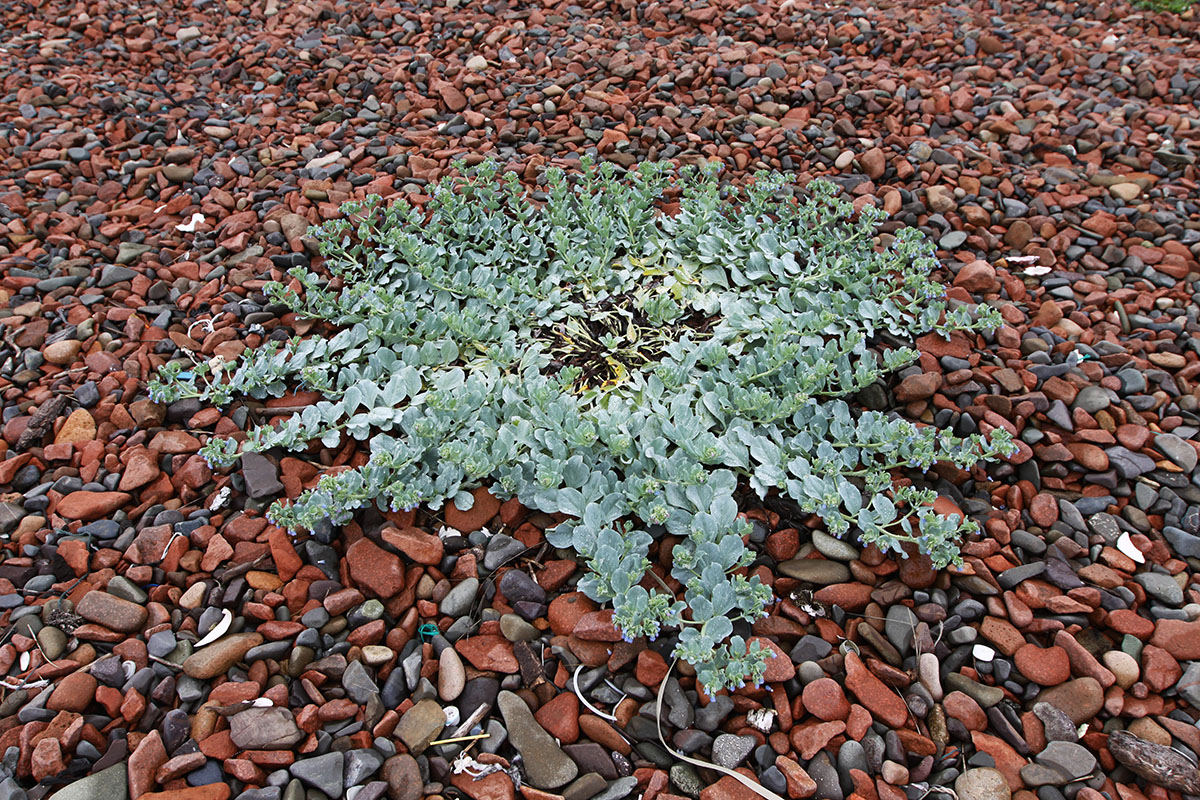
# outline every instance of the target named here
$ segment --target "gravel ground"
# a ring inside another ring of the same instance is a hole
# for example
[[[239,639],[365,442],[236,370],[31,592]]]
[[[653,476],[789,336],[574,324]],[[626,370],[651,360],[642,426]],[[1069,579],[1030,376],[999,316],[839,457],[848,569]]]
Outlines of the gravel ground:
[[[1200,224],[1193,146],[1200,132],[1197,24],[1118,5],[1045,2],[824,4],[711,2],[346,4],[324,2],[0,3],[0,394],[3,410],[0,450],[0,676],[0,798],[244,800],[474,798],[481,800],[752,798],[734,778],[680,761],[657,743],[653,698],[667,673],[668,642],[619,642],[608,615],[572,589],[579,570],[543,544],[548,517],[481,495],[472,513],[366,516],[335,536],[294,540],[264,521],[262,509],[357,455],[345,448],[305,461],[267,456],[215,475],[196,452],[207,439],[271,417],[270,408],[153,404],[144,389],[152,370],[182,351],[226,356],[310,329],[266,302],[262,286],[315,253],[305,229],[367,192],[418,201],[456,156],[499,158],[528,180],[587,151],[625,167],[645,159],[721,160],[736,181],[763,167],[834,180],[855,202],[880,204],[893,216],[884,231],[915,224],[940,243],[954,300],[997,305],[1008,324],[990,337],[921,340],[922,360],[862,402],[967,433],[1005,427],[1021,438],[1020,453],[984,474],[939,470],[936,487],[987,531],[965,546],[966,566],[949,572],[822,537],[782,508],[752,509],[759,571],[783,599],[753,631],[778,651],[764,688],[708,699],[680,669],[666,677],[663,732],[673,749],[738,771],[784,798],[918,799],[952,786],[959,800],[1155,800],[1200,794],[1200,474],[1198,463]],[[491,736],[472,746],[473,769],[453,770],[463,743],[429,744],[476,725]]]

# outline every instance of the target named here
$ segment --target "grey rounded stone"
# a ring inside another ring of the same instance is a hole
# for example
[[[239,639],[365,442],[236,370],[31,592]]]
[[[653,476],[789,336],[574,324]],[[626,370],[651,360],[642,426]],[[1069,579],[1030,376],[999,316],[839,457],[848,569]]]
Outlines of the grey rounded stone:
[[[533,641],[542,634],[538,629],[515,614],[503,614],[500,620],[500,630],[502,635],[511,642],[526,641]]]
[[[778,571],[785,576],[798,580],[819,585],[826,585],[848,582],[851,576],[849,568],[841,562],[824,558],[818,559],[794,559],[778,564]]]
[[[734,769],[746,759],[754,748],[757,742],[752,736],[739,736],[732,734],[721,734],[714,740],[712,748],[712,759],[718,765],[730,769]]]
[[[811,535],[814,548],[828,559],[846,562],[856,560],[860,555],[859,549],[845,541],[819,530],[813,530]]]
[[[1087,386],[1078,393],[1073,403],[1074,407],[1081,408],[1089,413],[1094,413],[1108,407],[1111,401],[1107,390],[1100,386]]]
[[[1160,602],[1167,605],[1175,607],[1182,605],[1184,601],[1183,590],[1173,577],[1162,573],[1151,572],[1137,574],[1134,579],[1145,589],[1147,593]]]
[[[453,617],[461,617],[469,611],[479,587],[479,579],[472,577],[465,579],[451,589],[445,596],[440,604],[439,609],[442,614]]]

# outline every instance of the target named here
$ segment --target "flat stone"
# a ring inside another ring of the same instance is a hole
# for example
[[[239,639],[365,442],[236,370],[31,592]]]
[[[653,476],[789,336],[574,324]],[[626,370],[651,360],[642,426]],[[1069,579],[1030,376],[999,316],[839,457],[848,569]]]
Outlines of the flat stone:
[[[439,609],[442,614],[452,617],[460,617],[468,612],[474,600],[479,588],[479,580],[473,577],[469,577],[452,587],[439,604]]]
[[[1173,433],[1159,433],[1154,440],[1154,447],[1163,453],[1174,463],[1179,466],[1186,472],[1191,473],[1197,466],[1198,456],[1197,452],[1189,443]]]
[[[750,755],[757,743],[753,736],[740,736],[732,734],[721,734],[713,741],[712,750],[713,762],[728,769],[734,769],[738,766]]]
[[[401,754],[387,758],[382,768],[382,776],[389,788],[389,800],[419,800],[423,795],[423,783],[421,779],[420,768],[415,758],[408,754]]]
[[[1104,698],[1103,689],[1098,681],[1090,677],[1082,677],[1045,690],[1037,696],[1038,701],[1050,704],[1067,714],[1075,725],[1080,725],[1093,719],[1103,706]]]
[[[1013,794],[1003,773],[996,769],[985,767],[967,769],[955,780],[954,787],[958,800],[1010,800]]]
[[[420,755],[446,726],[446,717],[441,705],[432,699],[423,699],[417,703],[404,714],[395,730],[395,736],[403,741],[412,755]]]
[[[328,797],[333,798],[341,795],[343,788],[343,778],[345,757],[341,751],[334,751],[319,756],[297,760],[287,769],[291,775],[301,780],[305,784],[321,791]]]
[[[128,800],[128,785],[126,765],[123,761],[108,767],[94,774],[71,783],[56,792],[53,796],[56,800]]]
[[[140,273],[127,267],[118,265],[107,265],[102,270],[100,278],[97,284],[99,288],[105,288],[126,281],[130,281],[137,277]]]
[[[1062,774],[1070,781],[1090,775],[1097,765],[1097,759],[1088,749],[1076,743],[1061,741],[1050,741],[1041,752],[1035,755],[1035,760],[1040,764],[1051,767]]]
[[[129,503],[132,498],[128,493],[113,491],[94,492],[90,491],[76,491],[64,496],[53,510],[64,518],[90,522],[107,516]]]
[[[342,685],[350,699],[361,705],[367,704],[373,696],[379,696],[379,688],[361,661],[354,660],[348,664],[341,678]]]
[[[376,750],[363,748],[349,751],[345,754],[345,760],[343,784],[345,788],[363,784],[380,769],[386,759]]]
[[[150,251],[152,247],[142,244],[137,244],[130,242],[121,242],[118,247],[118,252],[114,262],[119,265],[127,265],[137,260],[142,255]]]
[[[148,611],[142,606],[103,591],[94,590],[84,595],[75,609],[76,613],[88,620],[113,630],[125,633],[139,632],[145,625],[148,618]]]
[[[529,708],[520,697],[510,691],[501,691],[497,699],[497,705],[504,719],[510,740],[524,759],[529,781],[537,789],[552,790],[564,786],[577,776],[578,768],[574,761],[566,755],[551,736],[538,724]]]
[[[1162,603],[1176,608],[1184,603],[1184,597],[1183,590],[1173,577],[1162,573],[1150,572],[1136,574],[1135,579],[1145,589],[1147,593]]]
[[[780,563],[777,568],[779,572],[788,577],[798,580],[819,585],[829,585],[847,582],[851,579],[851,571],[844,563],[824,558],[807,558],[803,559],[794,559]]]
[[[260,453],[248,452],[241,456],[242,473],[245,480],[247,495],[253,499],[260,499],[271,497],[284,491],[283,484],[278,480],[279,470],[275,464]]]
[[[812,530],[811,537],[813,545],[825,558],[837,561],[848,562],[858,559],[861,551],[848,542],[833,536],[820,530]]]
[[[439,697],[444,701],[451,702],[458,698],[465,687],[466,681],[466,675],[465,668],[457,652],[451,647],[445,647],[439,657],[438,684]]]
[[[287,750],[304,738],[305,734],[297,726],[291,711],[280,707],[253,707],[230,716],[230,738],[239,749],[252,750]]]

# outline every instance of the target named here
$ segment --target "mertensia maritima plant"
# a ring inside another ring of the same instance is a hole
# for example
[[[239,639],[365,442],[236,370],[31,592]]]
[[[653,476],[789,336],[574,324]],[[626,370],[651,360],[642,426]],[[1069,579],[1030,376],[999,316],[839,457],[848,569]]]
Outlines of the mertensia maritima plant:
[[[277,425],[253,428],[242,442],[213,436],[201,451],[212,465],[228,467],[244,452],[338,446],[349,436],[370,445],[366,465],[326,476],[294,500],[271,506],[270,520],[293,531],[346,522],[371,502],[390,510],[472,503],[471,488],[487,484],[495,495],[570,518],[545,533],[552,546],[574,551],[590,568],[578,587],[595,601],[614,603],[614,623],[627,639],[679,629],[674,654],[690,663],[709,692],[761,681],[768,653],[735,633],[735,621],[753,622],[773,601],[771,588],[747,576],[749,523],[739,515],[738,493],[779,494],[822,521],[827,532],[895,552],[910,542],[941,567],[959,559],[956,541],[976,523],[933,513],[934,490],[893,480],[899,470],[927,470],[938,460],[967,468],[1015,448],[1005,431],[966,437],[851,404],[854,395],[919,356],[907,343],[921,333],[986,330],[1001,324],[997,311],[984,305],[951,307],[931,273],[937,267],[933,247],[914,229],[901,230],[883,247],[874,236],[883,214],[870,205],[857,212],[827,182],[811,182],[802,194],[781,174],[759,174],[741,190],[720,183],[717,171],[646,163],[624,176],[584,159],[577,174],[549,168],[535,193],[491,161],[437,184],[422,209],[401,200],[385,208],[377,196],[342,206],[343,217],[315,227],[325,272],[299,266],[264,291],[299,316],[323,320],[338,332],[246,351],[238,361],[168,362],[150,388],[160,402],[192,396],[220,405],[308,388],[326,397]],[[677,593],[650,570],[649,549],[661,537],[671,537],[670,575],[684,587]]]

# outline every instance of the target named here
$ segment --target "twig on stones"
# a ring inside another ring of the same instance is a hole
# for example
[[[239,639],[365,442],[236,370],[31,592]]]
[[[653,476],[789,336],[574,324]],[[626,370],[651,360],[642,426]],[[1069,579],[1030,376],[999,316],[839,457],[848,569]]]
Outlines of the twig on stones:
[[[36,635],[33,637],[34,644],[38,650],[43,656],[48,664],[57,664],[57,662],[46,654],[41,644]]]
[[[489,712],[491,708],[490,704],[482,703],[465,719],[459,724],[451,734],[451,738],[463,736],[476,724],[480,722],[483,718]]]
[[[182,670],[181,666],[173,663],[162,658],[148,653],[148,659],[154,662],[176,671]]]
[[[1175,749],[1150,742],[1126,731],[1116,731],[1109,735],[1108,748],[1115,759],[1148,782],[1169,790],[1174,790],[1190,795],[1200,794],[1200,769]]]

